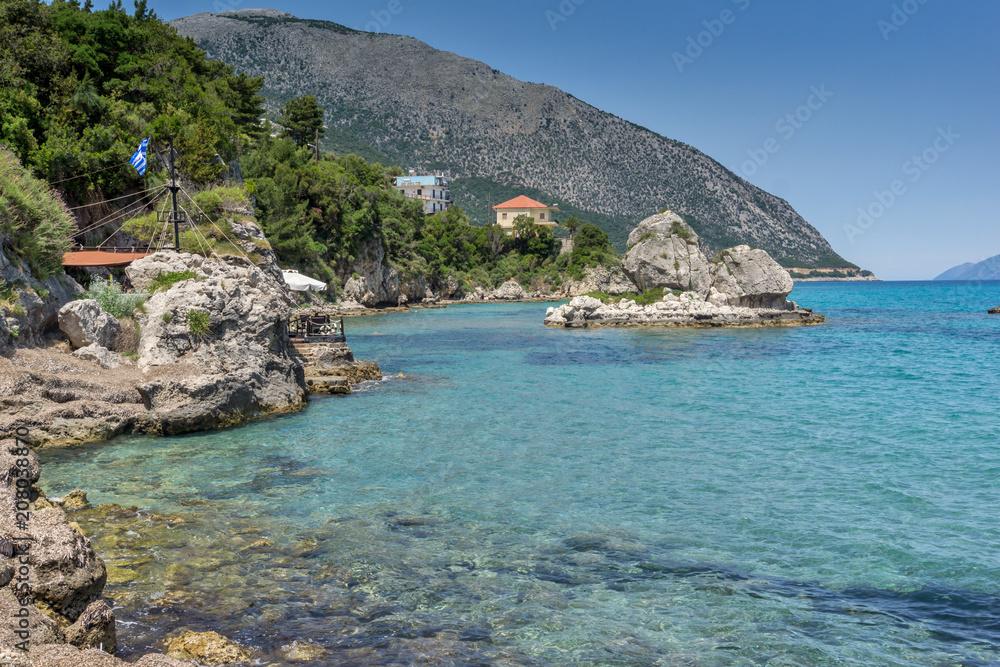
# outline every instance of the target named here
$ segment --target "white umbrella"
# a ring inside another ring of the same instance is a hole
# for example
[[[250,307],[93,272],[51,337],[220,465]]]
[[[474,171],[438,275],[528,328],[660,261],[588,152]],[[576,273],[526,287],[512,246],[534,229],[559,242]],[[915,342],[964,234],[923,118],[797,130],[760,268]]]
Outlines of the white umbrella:
[[[293,270],[286,270],[282,271],[285,282],[292,291],[308,291],[311,289],[315,291],[323,291],[327,290],[327,284],[303,275]]]

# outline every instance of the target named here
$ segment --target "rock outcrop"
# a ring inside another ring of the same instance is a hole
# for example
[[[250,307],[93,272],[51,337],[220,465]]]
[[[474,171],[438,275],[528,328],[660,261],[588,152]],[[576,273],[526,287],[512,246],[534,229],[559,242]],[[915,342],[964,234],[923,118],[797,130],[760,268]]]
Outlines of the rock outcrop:
[[[158,253],[133,263],[126,272],[135,286],[147,286],[159,273],[191,271],[198,277],[173,284],[168,290],[156,292],[145,304],[145,312],[137,316],[141,329],[138,366],[143,371],[170,366],[193,366],[199,373],[190,377],[152,381],[137,387],[144,403],[165,434],[227,426],[244,421],[256,414],[293,409],[302,405],[306,393],[302,367],[294,357],[286,326],[292,302],[280,279],[241,258],[229,257],[226,262],[187,254]]]
[[[71,355],[68,343],[55,343],[44,349],[19,346],[0,358],[0,429],[30,426],[32,443],[66,445],[105,439],[124,433],[173,433],[221,428],[243,423],[265,413],[297,410],[305,405],[306,387],[301,363],[294,356],[286,325],[292,301],[280,275],[233,256],[224,261],[187,254],[159,253],[134,263],[127,271],[134,285],[147,290],[159,274],[190,271],[193,277],[156,292],[146,303],[144,313],[136,314],[141,330],[137,363],[127,360],[94,341]],[[99,337],[113,319],[92,302],[76,301],[63,308],[64,322],[81,343]]]
[[[84,348],[95,344],[108,350],[113,347],[116,339],[121,333],[121,327],[117,319],[104,311],[96,300],[85,299],[68,303],[59,310],[58,317],[59,328],[70,340],[74,348]]]
[[[990,314],[1000,314],[1000,306],[999,306],[995,308],[994,308],[987,312]]]
[[[783,309],[788,296],[795,287],[789,273],[762,250],[743,245],[721,251],[720,256],[721,262],[712,269],[712,289],[724,298],[729,305],[752,308]]]
[[[645,219],[631,234],[629,240],[630,249],[623,260],[622,269],[632,282],[644,292],[655,289],[670,290],[660,301],[642,306],[631,300],[610,304],[588,297],[577,297],[568,305],[548,310],[545,322],[549,326],[580,327],[595,325],[724,326],[774,326],[816,324],[824,322],[824,318],[787,300],[794,286],[790,275],[764,251],[741,246],[721,251],[717,263],[709,262],[699,247],[696,233],[676,214],[667,212]]]

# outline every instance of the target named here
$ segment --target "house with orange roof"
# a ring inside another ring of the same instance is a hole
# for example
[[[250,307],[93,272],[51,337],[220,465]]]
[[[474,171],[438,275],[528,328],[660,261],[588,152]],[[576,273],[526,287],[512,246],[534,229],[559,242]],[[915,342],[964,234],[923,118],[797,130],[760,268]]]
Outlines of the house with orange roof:
[[[547,206],[528,197],[522,195],[493,207],[497,214],[497,223],[505,232],[512,234],[515,219],[522,214],[532,218],[536,224],[553,229],[559,225],[553,220],[552,213],[561,211],[557,206]]]

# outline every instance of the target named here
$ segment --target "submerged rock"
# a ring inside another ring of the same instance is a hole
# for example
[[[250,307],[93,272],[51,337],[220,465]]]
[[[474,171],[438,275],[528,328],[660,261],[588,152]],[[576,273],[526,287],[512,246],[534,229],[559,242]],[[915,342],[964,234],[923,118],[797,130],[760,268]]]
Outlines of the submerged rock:
[[[198,664],[209,665],[224,665],[251,661],[252,654],[235,642],[215,632],[206,632],[202,633],[188,632],[168,641],[166,645],[166,652],[168,656],[183,660],[195,660]]]

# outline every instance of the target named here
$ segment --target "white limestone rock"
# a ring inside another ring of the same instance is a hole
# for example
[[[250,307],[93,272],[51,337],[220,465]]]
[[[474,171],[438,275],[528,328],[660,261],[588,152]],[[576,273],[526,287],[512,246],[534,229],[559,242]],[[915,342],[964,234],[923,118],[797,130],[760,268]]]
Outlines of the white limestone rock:
[[[626,276],[642,291],[658,288],[689,291],[705,296],[711,284],[710,264],[698,246],[698,236],[678,215],[669,212],[650,217],[640,223],[629,236],[629,250],[622,261],[622,268]]]
[[[67,303],[59,310],[58,317],[59,328],[68,336],[74,348],[81,348],[96,344],[105,348],[113,348],[115,340],[122,330],[118,320],[104,311],[96,300],[86,299]]]
[[[120,355],[96,343],[86,346],[75,351],[72,356],[84,360],[93,362],[105,369],[110,369],[117,368],[123,361]]]
[[[521,285],[514,280],[508,280],[495,290],[491,296],[494,300],[513,301],[525,300],[528,295]]]

